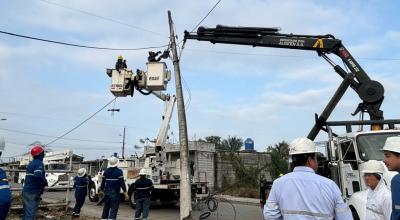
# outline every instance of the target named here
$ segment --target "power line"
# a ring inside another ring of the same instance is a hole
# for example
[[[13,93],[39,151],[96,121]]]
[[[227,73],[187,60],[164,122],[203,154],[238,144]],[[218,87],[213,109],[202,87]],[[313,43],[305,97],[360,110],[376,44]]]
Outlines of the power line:
[[[57,136],[54,136],[43,134],[29,132],[18,130],[4,128],[0,128],[0,130],[7,131],[15,133],[25,134],[35,136],[50,138],[57,138]],[[83,139],[76,138],[62,138],[60,139],[74,141],[89,142],[106,143],[114,144],[117,143],[121,143],[120,141],[102,140]],[[127,145],[131,145],[133,144],[129,144]]]
[[[150,33],[155,35],[162,36],[164,36],[162,34],[154,31],[137,26],[126,23],[115,19],[99,15],[90,12],[75,8],[63,5],[51,1],[43,0],[39,0],[45,3],[49,4],[66,9],[73,11],[79,12],[84,14],[111,22],[126,26],[134,29],[139,30]]]
[[[78,128],[93,117],[98,113],[108,106],[110,104],[117,98],[115,96],[115,98],[108,102],[108,103],[98,110],[93,114],[91,115],[86,119],[80,123],[76,126],[66,132],[62,135],[58,137],[46,144],[44,145],[46,146],[51,144],[52,143],[53,143],[67,135]]]
[[[195,49],[188,49],[186,50],[193,51],[206,53],[225,54],[240,55],[259,56],[279,57],[293,58],[310,59],[318,59],[319,57],[317,56],[313,57],[309,56],[283,55],[275,54],[255,53],[234,52],[229,51],[215,50]],[[356,59],[362,60],[366,60],[385,61],[400,61],[400,58],[370,58],[364,57],[366,58],[360,57]]]
[[[58,44],[68,46],[83,48],[91,49],[104,50],[123,51],[130,51],[145,50],[150,49],[163,48],[169,46],[167,45],[155,46],[136,48],[115,48],[105,47],[91,46],[76,44],[63,42],[40,38],[23,35],[13,33],[0,30],[1,35],[2,34],[11,35],[11,36],[23,38],[28,39],[45,42],[50,43]]]
[[[80,122],[77,120],[68,119],[62,118],[58,118],[43,116],[27,114],[23,113],[13,112],[6,112],[0,111],[0,114],[12,115],[24,117],[35,118],[48,120],[52,120],[68,122]],[[123,124],[116,124],[100,122],[95,120],[93,120],[89,123],[95,124],[108,126],[121,127],[126,126]],[[127,128],[139,129],[144,130],[153,131],[153,129],[147,129],[142,127],[126,125]]]
[[[218,0],[216,3],[209,11],[201,20],[192,30],[191,32],[193,32],[196,28],[200,26],[200,25],[210,14],[216,7],[221,1],[222,0]]]

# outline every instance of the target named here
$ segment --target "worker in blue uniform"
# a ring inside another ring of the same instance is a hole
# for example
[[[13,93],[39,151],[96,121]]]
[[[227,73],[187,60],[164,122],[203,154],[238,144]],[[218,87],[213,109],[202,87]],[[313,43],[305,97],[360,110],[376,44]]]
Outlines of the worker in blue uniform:
[[[147,220],[149,213],[150,202],[151,196],[151,192],[154,187],[153,188],[153,183],[151,179],[146,178],[147,172],[145,169],[141,169],[139,173],[140,178],[135,181],[134,186],[134,197],[136,205],[135,216],[134,220],[140,220],[138,219]]]
[[[89,180],[88,176],[86,174],[86,169],[84,168],[80,168],[77,173],[77,176],[74,177],[74,183],[73,187],[75,190],[75,196],[76,202],[72,213],[73,217],[79,217],[81,209],[85,201],[85,199],[87,195]]]
[[[23,188],[23,205],[24,215],[23,220],[33,220],[35,219],[37,209],[43,193],[44,189],[48,184],[45,176],[45,172],[44,168],[43,161],[45,155],[44,148],[40,145],[35,145],[31,150],[31,155],[33,156],[33,160],[29,164],[26,171],[26,176]]]
[[[353,219],[350,209],[341,197],[341,193],[337,185],[331,180],[315,173],[318,167],[318,163],[316,159],[317,148],[315,144],[307,138],[296,138],[289,146],[289,152],[294,168],[293,172],[287,174],[275,180],[264,208],[264,218],[267,220],[275,220],[279,219],[292,220],[309,220],[313,219],[336,220],[349,220]]]
[[[394,137],[388,137],[382,150],[384,151],[384,162],[389,170],[392,171],[400,172],[400,136],[396,136]],[[392,204],[392,209],[391,220],[400,220],[400,174],[398,173],[392,178],[391,182]]]
[[[124,193],[126,201],[128,198],[128,196],[122,170],[117,167],[119,162],[118,158],[113,156],[108,159],[108,168],[104,171],[103,176],[103,180],[101,184],[100,190],[104,192],[104,205],[101,219],[116,219],[118,211],[120,200],[120,190],[122,189]]]
[[[5,220],[6,218],[11,205],[11,199],[12,201],[10,186],[9,186],[7,177],[5,172],[0,167],[0,220]],[[2,152],[0,148],[0,157],[2,153]]]

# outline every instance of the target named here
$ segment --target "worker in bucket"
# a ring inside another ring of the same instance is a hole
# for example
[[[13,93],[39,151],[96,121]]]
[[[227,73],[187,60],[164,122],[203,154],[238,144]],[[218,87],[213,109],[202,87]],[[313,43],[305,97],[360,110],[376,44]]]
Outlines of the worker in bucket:
[[[126,60],[123,59],[122,55],[119,55],[116,62],[115,67],[116,70],[120,72],[120,70],[128,68],[127,67]]]
[[[7,177],[5,171],[0,168],[0,220],[5,220],[6,218],[11,205],[11,198],[12,200],[11,193],[10,186],[9,186]],[[0,147],[0,158],[3,150],[1,146]]]
[[[47,181],[45,177],[45,173],[43,161],[45,154],[43,146],[39,145],[34,145],[31,150],[31,154],[34,159],[28,164],[26,172],[26,176],[23,188],[23,205],[24,215],[23,220],[31,220],[36,219],[36,212],[43,193],[44,189],[48,185]]]
[[[135,192],[134,197],[136,205],[135,214],[135,220],[144,219],[142,220],[147,220],[149,213],[150,201],[151,195],[151,191],[153,188],[153,183],[150,179],[146,178],[147,173],[145,169],[141,169],[139,173],[140,178],[136,180],[134,184],[134,188]]]
[[[366,186],[367,186],[367,195],[366,216],[365,220],[390,220],[392,206],[391,205],[391,193],[389,189],[386,185],[382,177],[384,169],[384,165],[380,162],[375,160],[371,160],[366,162],[361,165],[361,172],[363,173]]]
[[[264,208],[264,218],[270,220],[278,219],[293,220],[327,219],[344,220],[349,220],[353,219],[350,209],[341,197],[341,193],[337,185],[331,180],[316,174],[318,163],[316,159],[317,147],[309,138],[296,138],[289,146],[289,153],[294,167],[293,171],[275,180]]]
[[[108,168],[104,172],[103,176],[103,180],[100,188],[104,193],[104,205],[102,214],[101,219],[116,219],[118,211],[120,200],[120,190],[123,190],[125,196],[125,200],[128,200],[128,196],[122,170],[117,167],[119,162],[118,158],[113,156],[108,159]]]
[[[77,176],[75,176],[74,180],[75,196],[76,202],[72,213],[73,217],[79,217],[81,209],[85,201],[85,199],[87,195],[87,188],[89,183],[89,179],[87,175],[86,174],[86,169],[84,168],[80,168],[77,173]]]
[[[394,137],[388,137],[383,147],[384,157],[384,162],[389,170],[392,171],[400,172],[400,136],[396,136]],[[397,173],[392,179],[391,182],[392,203],[392,207],[391,220],[400,220],[400,174]]]

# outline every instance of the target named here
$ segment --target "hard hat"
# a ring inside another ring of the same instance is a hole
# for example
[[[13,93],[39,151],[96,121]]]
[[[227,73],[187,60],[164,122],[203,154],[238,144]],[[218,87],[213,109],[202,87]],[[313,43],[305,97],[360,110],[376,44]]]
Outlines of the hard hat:
[[[118,60],[122,60],[123,59],[122,55],[119,55],[118,58]]]
[[[361,164],[360,166],[362,174],[363,173],[378,173],[383,174],[384,168],[382,162],[380,162],[376,160],[370,160],[366,162]]]
[[[389,151],[393,152],[400,153],[400,136],[392,136],[394,137],[389,137],[387,138],[385,143],[382,149],[384,151]]]
[[[139,173],[139,175],[147,175],[147,173],[146,169],[141,169]]]
[[[303,137],[301,138],[297,138],[292,141],[289,146],[289,155],[305,154],[310,153],[315,153],[317,152],[317,148],[313,141],[310,140],[310,139]]]
[[[118,158],[117,158],[113,156],[109,158],[108,161],[108,166],[111,167],[117,167],[117,166],[119,162]]]
[[[35,145],[31,150],[31,155],[34,157],[42,153],[43,151],[44,153],[44,148],[40,145]]]
[[[86,173],[86,169],[84,168],[80,168],[77,173],[77,174],[79,177],[83,177]]]

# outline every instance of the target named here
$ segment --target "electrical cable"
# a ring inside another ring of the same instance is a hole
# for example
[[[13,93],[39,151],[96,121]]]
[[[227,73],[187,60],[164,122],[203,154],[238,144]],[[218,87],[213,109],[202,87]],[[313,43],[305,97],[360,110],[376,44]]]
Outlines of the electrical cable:
[[[122,51],[132,51],[143,50],[161,48],[165,47],[168,45],[154,46],[145,47],[137,48],[115,48],[105,47],[91,46],[76,44],[63,42],[40,38],[23,35],[13,33],[0,30],[1,35],[2,34],[11,35],[11,36],[23,38],[28,39],[45,42],[50,43],[63,45],[68,46],[83,48],[92,49],[103,50]]]
[[[235,52],[219,50],[214,50],[196,49],[187,49],[185,50],[192,51],[207,53],[223,54],[238,55],[242,55],[257,56],[261,56],[280,57],[292,58],[307,59],[318,59],[318,56],[308,56],[284,55],[273,54],[257,53],[251,53],[239,52]],[[383,61],[400,61],[400,58],[373,58],[359,57],[358,60],[364,60]]]
[[[201,20],[192,30],[191,32],[193,32],[196,28],[200,26],[200,25],[210,14],[218,5],[221,1],[222,0],[218,0],[216,3],[210,10]]]
[[[52,120],[70,122],[79,122],[81,121],[71,119],[57,118],[42,116],[27,114],[23,113],[11,112],[1,112],[0,110],[0,114],[5,114],[18,116],[25,117],[29,117],[30,119],[35,118],[48,120]],[[101,122],[94,120],[88,123],[90,123],[99,125],[110,126],[118,127],[125,126],[125,124],[114,124]],[[148,129],[141,127],[129,125],[128,124],[127,128],[139,129],[144,130],[153,131],[152,129]],[[55,136],[51,136],[52,138]]]
[[[19,130],[10,129],[4,128],[0,128],[0,130],[7,131],[15,133],[25,134],[35,136],[45,137],[50,138],[57,138],[57,136],[54,136],[42,134],[37,133],[27,132]],[[62,138],[60,139],[74,141],[89,142],[106,143],[111,143],[109,144],[116,143],[120,143],[119,141],[115,141],[97,140],[86,139],[70,138]],[[129,145],[131,145],[130,143]]]
[[[45,146],[49,145],[53,143],[67,135],[81,126],[86,122],[96,115],[98,113],[101,111],[113,102],[117,97],[114,98],[101,108],[87,118],[76,126],[66,132],[62,135],[56,138],[48,143],[43,146]]]
[[[162,36],[163,36],[162,34],[154,31],[137,26],[131,25],[115,19],[99,15],[90,12],[75,8],[63,5],[51,1],[43,0],[39,0],[45,3],[49,4],[66,9],[73,11],[79,12],[83,14],[84,14],[111,22],[126,26],[131,28],[139,30],[150,33],[155,35]]]

